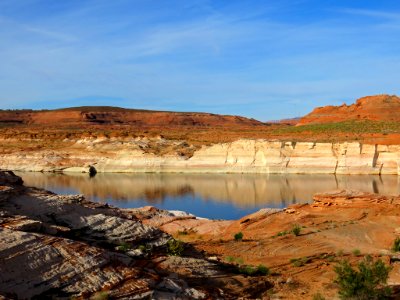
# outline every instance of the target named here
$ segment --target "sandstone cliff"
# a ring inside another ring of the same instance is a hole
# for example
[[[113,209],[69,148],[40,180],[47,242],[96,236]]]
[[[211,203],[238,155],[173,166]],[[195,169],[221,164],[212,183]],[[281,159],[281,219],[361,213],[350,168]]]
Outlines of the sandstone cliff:
[[[191,157],[182,155],[178,152],[174,154],[159,155],[145,151],[151,141],[147,139],[134,139],[126,140],[113,138],[109,139],[88,139],[74,140],[64,140],[65,147],[60,147],[53,150],[40,149],[28,151],[17,151],[0,154],[0,168],[12,170],[27,171],[52,171],[75,172],[87,172],[89,166],[94,166],[98,172],[174,172],[259,173],[309,173],[332,174],[399,174],[400,170],[399,165],[400,145],[375,145],[352,142],[335,143],[287,142],[263,140],[240,140],[229,143],[223,143],[206,146],[194,151]],[[182,143],[160,139],[156,142],[159,147],[166,147],[169,145]]]

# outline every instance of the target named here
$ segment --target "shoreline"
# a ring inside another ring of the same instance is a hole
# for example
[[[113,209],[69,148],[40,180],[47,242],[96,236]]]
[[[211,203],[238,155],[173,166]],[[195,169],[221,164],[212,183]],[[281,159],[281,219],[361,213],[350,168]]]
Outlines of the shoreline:
[[[141,141],[132,141],[100,140],[86,139],[68,143],[68,146],[56,149],[43,149],[28,151],[22,150],[0,155],[0,165],[2,169],[17,171],[73,173],[90,173],[89,168],[94,168],[97,173],[176,173],[267,174],[341,174],[400,175],[400,145],[380,145],[364,144],[356,142],[330,143],[298,142],[285,142],[266,140],[244,139],[229,143],[221,143],[208,146],[204,146],[197,150],[189,157],[172,153],[161,155],[147,152],[143,148],[152,146]]]

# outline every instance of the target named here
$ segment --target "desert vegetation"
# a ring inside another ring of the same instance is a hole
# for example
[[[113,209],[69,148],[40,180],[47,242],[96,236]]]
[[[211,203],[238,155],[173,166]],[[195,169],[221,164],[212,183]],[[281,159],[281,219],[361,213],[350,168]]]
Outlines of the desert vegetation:
[[[243,233],[241,232],[237,232],[239,233],[234,234],[234,240],[237,241],[242,241],[243,239]]]
[[[298,236],[300,235],[302,229],[300,225],[297,224],[293,225],[293,226],[291,231],[293,235]]]
[[[172,239],[168,241],[167,246],[167,253],[172,256],[180,256],[182,255],[185,248],[183,241]]]
[[[354,120],[348,120],[350,121],[335,122],[323,124],[310,124],[299,126],[288,126],[277,129],[275,132],[281,134],[296,133],[300,134],[310,132],[317,134],[321,134],[329,132],[332,133],[337,133],[341,134],[345,133],[354,134],[377,133],[389,134],[390,133],[400,133],[400,123],[391,121],[383,121],[361,120],[360,121]]]
[[[334,269],[337,275],[335,282],[339,285],[339,295],[341,299],[358,299],[362,300],[375,299],[384,299],[391,295],[391,289],[386,285],[389,274],[391,268],[383,263],[383,261],[379,259],[374,262],[371,256],[365,256],[363,260],[357,264],[357,268],[354,267],[346,260],[341,261]]]
[[[398,236],[394,241],[392,247],[392,251],[395,252],[399,252],[400,250],[400,239]]]

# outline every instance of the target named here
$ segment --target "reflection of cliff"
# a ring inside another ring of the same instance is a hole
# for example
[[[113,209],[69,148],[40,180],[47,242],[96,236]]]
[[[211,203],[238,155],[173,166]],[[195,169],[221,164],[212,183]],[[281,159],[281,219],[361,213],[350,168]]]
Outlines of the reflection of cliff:
[[[313,194],[337,189],[351,189],[391,195],[399,194],[398,176],[384,176],[360,175],[345,176],[323,175],[276,175],[202,174],[99,174],[93,178],[83,174],[65,175],[60,174],[26,173],[20,173],[24,180],[26,185],[40,187],[52,190],[65,190],[69,193],[79,192],[90,198],[96,198],[103,201],[110,199],[121,201],[127,201],[135,199],[144,199],[150,203],[161,203],[166,197],[196,196],[206,200],[211,200],[223,202],[229,202],[237,206],[245,207],[276,206],[285,206],[293,203],[311,201]]]

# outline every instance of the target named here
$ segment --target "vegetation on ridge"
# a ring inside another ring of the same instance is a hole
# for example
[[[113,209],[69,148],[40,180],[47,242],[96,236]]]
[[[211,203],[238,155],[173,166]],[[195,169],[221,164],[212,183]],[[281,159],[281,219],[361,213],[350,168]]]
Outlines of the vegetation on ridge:
[[[333,123],[317,124],[310,124],[298,126],[291,126],[279,128],[274,132],[281,134],[313,132],[314,133],[354,133],[358,134],[369,133],[381,133],[385,134],[392,133],[400,133],[400,123],[398,122],[377,121],[365,120],[355,121],[357,120],[348,120],[350,121],[337,122]]]

